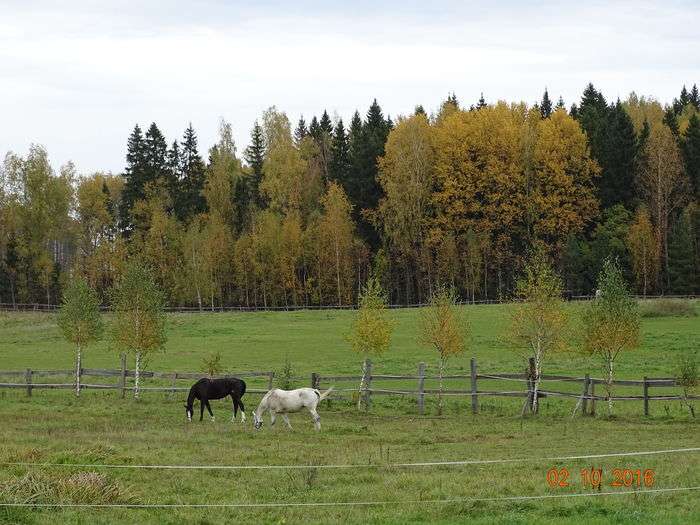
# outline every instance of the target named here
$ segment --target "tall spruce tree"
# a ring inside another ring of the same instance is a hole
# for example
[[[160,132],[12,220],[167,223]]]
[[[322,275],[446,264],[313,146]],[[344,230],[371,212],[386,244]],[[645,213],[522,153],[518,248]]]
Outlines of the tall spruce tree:
[[[488,105],[487,104],[484,97],[483,92],[480,95],[480,97],[475,107],[476,110],[479,110],[486,107]]]
[[[321,128],[318,119],[314,115],[309,126],[309,133],[312,138],[318,143],[321,138]]]
[[[689,101],[693,106],[696,110],[700,110],[700,94],[698,90],[697,84],[693,84],[693,86],[690,92],[689,97]]]
[[[551,115],[552,111],[552,104],[548,94],[546,87],[540,105],[540,111],[543,118],[547,118]]]
[[[180,220],[187,222],[194,216],[205,211],[206,211],[206,201],[203,195],[203,191],[206,179],[205,166],[203,161],[198,151],[197,137],[191,123],[185,131],[181,145],[181,158],[182,180],[183,190],[180,194],[180,202],[176,203],[176,214]]]
[[[556,105],[556,109],[558,110],[561,109],[565,109],[565,104],[562,96],[560,96]]]
[[[353,205],[353,211],[360,235],[374,248],[378,245],[379,237],[375,229],[362,214],[362,210],[376,208],[381,196],[381,189],[377,181],[378,159],[384,155],[384,148],[390,128],[389,122],[384,118],[381,108],[375,99],[369,109],[359,137],[353,137],[351,132],[351,140],[359,139],[359,143],[350,149],[358,156],[353,160],[356,168],[348,185],[348,195]]]
[[[323,114],[319,122],[319,124],[321,131],[327,133],[329,136],[333,131],[333,125],[331,120],[326,110],[324,110]]]
[[[144,148],[146,167],[145,182],[148,184],[160,184],[167,187],[168,177],[168,148],[164,137],[154,121],[150,126],[145,135]]]
[[[245,160],[250,168],[251,172],[247,179],[248,181],[248,188],[247,192],[249,205],[253,205],[258,208],[264,208],[264,202],[260,190],[260,184],[263,178],[264,172],[265,146],[263,129],[256,119],[251,134],[251,141],[244,153]]]
[[[298,147],[302,141],[309,133],[306,123],[302,115],[299,120],[296,128],[294,132],[294,139],[295,143]]]
[[[345,187],[350,173],[350,160],[349,141],[343,123],[342,119],[339,119],[332,136],[332,151],[331,160],[329,168],[331,179],[337,181],[343,187]]]
[[[698,292],[698,286],[696,260],[694,241],[690,211],[686,210],[678,219],[672,229],[669,241],[669,277],[672,294],[693,294]]]
[[[690,118],[681,144],[684,161],[685,171],[693,187],[695,198],[700,201],[700,120],[695,113]]]
[[[663,119],[663,123],[666,124],[676,138],[679,138],[680,132],[676,113],[672,107],[669,107],[665,112]]]
[[[414,110],[414,115],[426,115],[427,117],[427,114],[425,110],[422,105],[421,106],[420,104],[416,106]]]
[[[126,159],[127,163],[123,176],[125,181],[122,193],[120,212],[120,226],[124,234],[128,236],[133,228],[131,213],[134,205],[137,201],[145,198],[145,187],[147,170],[146,151],[144,138],[141,129],[137,123],[128,139]]]
[[[637,139],[632,121],[619,100],[608,111],[605,132],[603,157],[599,161],[603,168],[599,184],[599,196],[603,208],[607,208],[617,204],[622,204],[629,210],[634,209],[634,202],[635,195],[634,188],[637,163]]]

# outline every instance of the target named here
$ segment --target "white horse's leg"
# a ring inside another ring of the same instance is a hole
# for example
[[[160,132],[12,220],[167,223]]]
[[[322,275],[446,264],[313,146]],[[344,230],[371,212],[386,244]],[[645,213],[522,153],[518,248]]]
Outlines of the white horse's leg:
[[[281,416],[289,429],[290,429],[291,431],[292,427],[289,421],[287,414],[282,413]]]
[[[272,410],[270,410],[270,414],[271,426],[274,426],[276,419],[276,415],[274,411]]]
[[[241,423],[245,423],[246,419],[246,416],[244,411],[242,409],[241,412]]]
[[[320,416],[317,412],[315,408],[309,408],[309,412],[311,413],[314,423],[315,429],[319,432],[321,428],[320,421]]]

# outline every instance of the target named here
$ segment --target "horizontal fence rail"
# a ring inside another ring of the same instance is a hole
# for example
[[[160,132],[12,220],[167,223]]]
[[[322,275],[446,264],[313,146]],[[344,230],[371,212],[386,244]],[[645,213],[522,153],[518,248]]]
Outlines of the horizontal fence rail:
[[[472,413],[479,413],[479,397],[525,398],[524,410],[537,410],[538,404],[534,403],[535,382],[532,373],[482,373],[478,371],[476,358],[470,360],[470,373],[442,375],[442,380],[464,382],[465,388],[426,388],[426,381],[437,382],[440,376],[426,374],[426,363],[418,363],[417,374],[374,374],[370,359],[364,362],[362,375],[327,375],[312,373],[310,377],[283,377],[281,382],[299,384],[308,381],[311,387],[322,389],[341,383],[353,383],[357,385],[335,388],[332,397],[358,396],[359,402],[369,408],[372,396],[406,396],[416,400],[419,413],[424,414],[426,396],[437,396],[470,398]],[[542,373],[536,398],[568,398],[578,400],[574,412],[580,407],[583,414],[595,414],[595,402],[600,401],[643,401],[645,416],[650,414],[650,401],[699,400],[700,396],[675,393],[654,395],[649,391],[654,388],[683,388],[674,377],[646,377],[640,380],[614,379],[610,386],[641,387],[641,394],[609,395],[595,394],[596,385],[603,387],[609,384],[605,379],[586,376],[579,377]],[[126,367],[126,356],[122,354],[120,369],[81,368],[79,378],[75,369],[48,369],[0,370],[0,377],[8,381],[0,383],[0,388],[25,389],[29,397],[35,389],[76,389],[79,379],[80,389],[119,390],[124,398],[127,392],[137,391],[136,387],[128,382],[136,376],[135,371]],[[201,372],[166,372],[145,370],[139,372],[140,379],[156,380],[166,384],[138,386],[138,391],[174,393],[188,391],[192,385],[177,384],[184,379],[190,381],[209,376]],[[236,377],[260,380],[246,392],[264,393],[275,387],[275,373],[271,371],[242,371],[215,375],[214,378]],[[577,392],[562,391],[548,386],[553,382],[581,385]],[[509,386],[505,389],[479,388],[485,382],[504,382]],[[116,383],[106,384],[82,380],[89,377],[116,378]],[[72,376],[73,382],[50,381],[57,376]],[[385,383],[401,381],[405,384],[396,388]],[[405,386],[408,382],[415,383],[416,389]],[[41,382],[41,378],[49,378],[47,382]]]
[[[211,307],[185,306],[169,306],[164,309],[172,313],[207,313],[238,312],[281,311],[327,310],[351,310],[356,309],[358,305],[332,305],[294,305],[274,306],[256,305],[252,306],[238,305],[223,305]],[[25,303],[0,303],[0,311],[49,312],[55,312],[61,307],[57,304]],[[457,301],[461,305],[471,305],[500,304],[516,302],[514,298],[505,298],[501,299],[486,299]],[[633,295],[637,300],[665,299],[698,299],[700,296],[693,294],[688,295]],[[413,303],[411,304],[390,304],[387,308],[394,309],[417,308],[428,306],[428,303]],[[568,301],[584,301],[592,299],[595,295],[567,295],[562,298]],[[110,311],[110,307],[102,305],[101,311]]]

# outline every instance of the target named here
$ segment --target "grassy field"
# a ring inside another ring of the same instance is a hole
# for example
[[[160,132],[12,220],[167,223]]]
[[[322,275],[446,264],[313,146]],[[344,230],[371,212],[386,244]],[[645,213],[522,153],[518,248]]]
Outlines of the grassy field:
[[[358,413],[349,401],[335,400],[321,409],[323,431],[315,434],[308,414],[291,415],[293,433],[279,426],[254,432],[249,424],[229,423],[229,402],[214,402],[217,422],[185,423],[182,394],[145,393],[142,400],[120,399],[116,392],[86,391],[78,400],[68,391],[36,390],[30,399],[21,391],[0,390],[0,502],[141,503],[228,503],[397,501],[376,506],[264,508],[78,509],[51,510],[0,508],[0,523],[229,523],[423,523],[685,523],[700,522],[700,491],[558,499],[424,503],[431,500],[549,495],[598,492],[581,483],[581,468],[603,468],[604,492],[623,492],[632,488],[610,486],[613,468],[653,469],[656,474],[654,488],[700,486],[700,453],[569,460],[535,460],[544,457],[698,447],[700,427],[677,402],[652,402],[652,417],[643,417],[640,402],[617,403],[615,419],[602,416],[570,418],[574,400],[547,399],[535,418],[518,418],[521,400],[482,397],[480,414],[471,414],[467,399],[449,398],[444,416],[437,416],[432,398],[426,416],[417,416],[414,399],[377,398],[369,413]],[[226,370],[280,370],[288,358],[296,375],[306,379],[310,373],[359,374],[360,360],[343,340],[353,313],[342,311],[281,313],[171,315],[167,351],[150,359],[150,370],[199,371],[203,355],[219,349]],[[0,314],[0,369],[71,368],[72,351],[62,340],[51,314]],[[644,317],[642,348],[620,358],[617,377],[672,376],[678,355],[699,346],[700,320],[696,317]],[[472,329],[468,354],[449,363],[450,373],[469,369],[469,357],[475,356],[483,372],[521,371],[524,360],[501,340],[508,323],[508,305],[464,307]],[[376,373],[414,373],[419,360],[435,364],[435,355],[416,345],[416,310],[394,311],[398,326],[391,351],[374,363]],[[60,466],[54,467],[11,466],[6,463],[117,464],[310,465],[307,470],[175,471]],[[599,362],[572,352],[551,357],[544,372],[601,376]],[[469,459],[506,459],[529,458],[533,461],[479,465],[409,468],[385,467],[391,463]],[[119,359],[103,342],[88,351],[83,366],[117,368]],[[554,466],[571,471],[570,487],[550,488],[544,476]],[[312,467],[325,464],[372,464],[378,467],[334,470]],[[246,396],[249,415],[260,396]],[[581,305],[571,304],[575,317]]]

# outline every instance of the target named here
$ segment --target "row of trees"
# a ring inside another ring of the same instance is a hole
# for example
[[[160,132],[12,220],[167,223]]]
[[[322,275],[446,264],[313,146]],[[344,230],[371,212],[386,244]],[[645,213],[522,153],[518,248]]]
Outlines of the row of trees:
[[[547,91],[538,105],[479,102],[464,109],[452,93],[433,116],[418,105],[413,115],[387,118],[375,100],[363,118],[356,111],[348,126],[326,114],[292,126],[286,114],[271,106],[253,126],[250,144],[240,158],[229,123],[221,122],[218,141],[203,160],[192,125],[170,146],[155,123],[144,132],[136,125],[127,142],[126,167],[122,175],[100,173],[79,177],[70,162],[55,173],[42,146],[32,146],[25,157],[8,152],[0,172],[0,302],[57,302],[68,274],[83,274],[103,304],[108,302],[108,291],[125,271],[127,261],[137,254],[149,264],[169,304],[213,307],[220,305],[269,306],[354,303],[369,273],[373,273],[394,303],[425,302],[439,286],[451,287],[461,299],[475,300],[511,297],[530,249],[541,249],[551,258],[568,294],[590,294],[605,257],[614,255],[638,293],[697,293],[700,270],[700,123],[696,88],[685,90],[667,107],[652,99],[630,95],[627,100],[610,103],[590,84],[579,102],[566,111],[562,100],[554,106]]]
[[[516,295],[519,301],[512,307],[510,327],[506,338],[514,350],[522,354],[524,361],[533,358],[535,370],[531,370],[533,383],[532,412],[538,412],[538,395],[544,363],[557,353],[571,350],[573,339],[581,339],[580,349],[585,353],[599,358],[605,372],[609,415],[613,410],[614,365],[622,352],[635,349],[640,341],[640,317],[637,301],[631,296],[617,261],[610,258],[605,260],[597,279],[598,295],[585,307],[582,317],[582,330],[580,334],[574,334],[569,312],[562,299],[563,281],[553,268],[547,256],[539,250],[527,262],[523,274],[516,280]],[[421,311],[418,329],[418,343],[439,353],[439,393],[443,388],[442,379],[448,359],[463,353],[469,346],[469,321],[458,307],[454,290],[440,286],[433,291],[426,308]],[[361,293],[359,307],[349,338],[353,349],[365,358],[383,355],[389,347],[394,323],[386,314],[386,296],[373,276]],[[438,410],[442,411],[442,396],[438,394]]]

